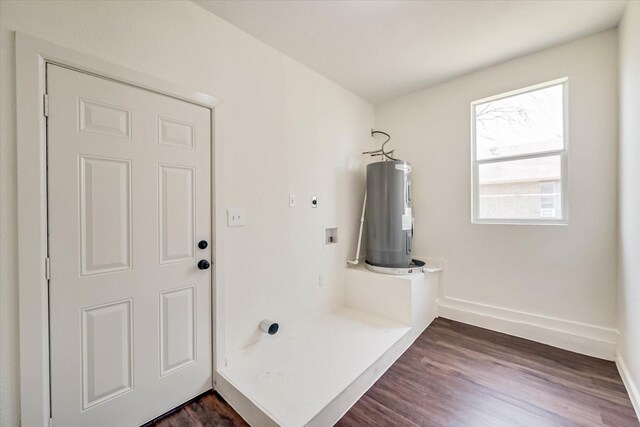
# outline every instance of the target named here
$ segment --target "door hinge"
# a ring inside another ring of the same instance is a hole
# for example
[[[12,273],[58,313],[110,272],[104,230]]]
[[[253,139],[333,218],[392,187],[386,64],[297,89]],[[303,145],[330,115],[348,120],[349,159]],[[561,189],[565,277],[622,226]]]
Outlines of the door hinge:
[[[45,276],[46,280],[50,280],[50,259],[48,256],[45,260]]]
[[[49,115],[49,99],[48,94],[44,94],[43,97],[43,113],[45,117],[48,117]]]

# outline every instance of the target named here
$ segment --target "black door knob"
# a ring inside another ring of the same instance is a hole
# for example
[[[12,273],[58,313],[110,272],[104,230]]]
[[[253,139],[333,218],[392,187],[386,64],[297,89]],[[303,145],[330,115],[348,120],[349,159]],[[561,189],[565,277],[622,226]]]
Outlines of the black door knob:
[[[198,263],[198,268],[201,270],[205,270],[209,269],[210,265],[210,264],[208,261],[204,260],[200,260]]]
[[[198,247],[203,250],[207,248],[208,246],[208,244],[206,240],[202,240],[198,243]]]

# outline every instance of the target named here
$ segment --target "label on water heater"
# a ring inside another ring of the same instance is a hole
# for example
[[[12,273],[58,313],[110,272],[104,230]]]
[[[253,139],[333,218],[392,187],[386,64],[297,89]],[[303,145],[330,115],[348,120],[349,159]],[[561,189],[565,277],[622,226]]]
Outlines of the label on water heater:
[[[412,226],[412,212],[410,208],[407,208],[404,215],[402,215],[402,230],[405,231],[411,230]]]

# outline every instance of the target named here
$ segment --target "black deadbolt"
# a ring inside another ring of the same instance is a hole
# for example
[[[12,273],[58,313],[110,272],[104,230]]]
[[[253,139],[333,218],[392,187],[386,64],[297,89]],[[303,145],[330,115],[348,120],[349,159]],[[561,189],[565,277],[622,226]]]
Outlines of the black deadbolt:
[[[207,248],[208,246],[208,244],[206,240],[202,240],[198,243],[198,247],[203,250]]]
[[[201,270],[206,270],[210,267],[210,263],[208,261],[204,260],[200,260],[198,263],[198,268]]]

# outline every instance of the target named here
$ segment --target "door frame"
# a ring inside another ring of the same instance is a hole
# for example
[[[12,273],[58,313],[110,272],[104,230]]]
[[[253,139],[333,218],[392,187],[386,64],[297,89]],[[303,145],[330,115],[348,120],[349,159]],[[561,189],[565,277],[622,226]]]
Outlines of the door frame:
[[[20,33],[16,32],[16,92],[17,166],[18,262],[20,365],[20,392],[21,424],[27,426],[49,426],[51,411],[49,332],[49,298],[46,260],[48,253],[46,126],[44,96],[46,89],[46,64],[50,63],[179,99],[208,108],[211,112],[211,174],[212,256],[216,266],[211,270],[212,322],[212,387],[217,382],[218,361],[224,361],[224,332],[222,320],[224,316],[224,275],[223,230],[225,219],[221,184],[223,180],[222,141],[219,126],[215,126],[215,113],[222,100],[211,95],[166,81],[72,50]]]

